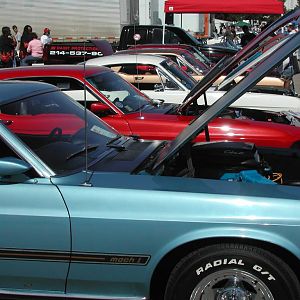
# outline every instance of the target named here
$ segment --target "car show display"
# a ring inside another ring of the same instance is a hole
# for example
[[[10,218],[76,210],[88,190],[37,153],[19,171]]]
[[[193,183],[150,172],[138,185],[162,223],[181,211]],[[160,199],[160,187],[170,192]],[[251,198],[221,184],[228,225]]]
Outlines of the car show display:
[[[279,61],[284,53],[294,50],[300,41],[300,34],[296,34],[289,42],[278,50],[276,57],[269,57],[258,66],[255,76],[251,74],[191,123],[171,142],[142,140],[136,136],[126,137],[119,134],[58,89],[45,83],[0,81],[1,98],[0,102],[1,118],[0,128],[1,148],[0,168],[1,172],[1,228],[6,229],[1,239],[1,275],[1,295],[36,297],[50,296],[58,298],[133,299],[200,299],[204,297],[235,297],[237,293],[243,297],[265,299],[288,298],[298,300],[300,293],[299,284],[296,273],[299,263],[300,242],[298,238],[299,174],[299,149],[266,148],[243,142],[213,142],[195,143],[194,139],[211,121],[243,92],[239,86],[249,87],[254,84],[267,72],[266,67]]]
[[[286,14],[270,25],[240,50],[226,51],[213,62],[201,58],[201,43],[176,26],[135,25],[123,27],[124,48],[135,45],[126,51],[113,54],[108,42],[94,42],[63,45],[56,44],[52,59],[60,63],[66,59],[74,64],[37,65],[0,69],[0,298],[10,300],[88,300],[300,300],[300,294],[300,104],[300,70],[297,56],[300,44],[300,31],[287,35],[276,34],[280,28],[300,18],[300,8]],[[165,2],[165,10],[185,13],[196,9],[201,1],[170,0]],[[255,13],[272,8],[272,13],[282,12],[283,4],[280,0],[267,0],[251,10]],[[232,4],[243,12],[245,8],[234,0],[228,0],[223,9],[228,11]],[[164,33],[170,44],[161,47],[154,41]],[[191,41],[191,45],[170,45],[180,37]],[[214,2],[204,1],[206,8],[215,9]],[[105,12],[110,11],[110,6],[105,2]],[[141,45],[153,42],[153,47]]]
[[[181,69],[173,60],[158,56],[142,54],[138,55],[125,54],[121,55],[116,55],[106,56],[88,60],[85,65],[100,65],[108,67],[115,71],[129,82],[133,84],[149,97],[153,99],[161,99],[168,103],[182,103],[187,96],[196,86],[197,82],[192,76]],[[273,110],[277,111],[290,110],[300,112],[299,102],[299,98],[280,94],[271,94],[259,92],[247,93],[240,98],[235,104],[236,107],[242,107]],[[284,83],[282,79],[276,78],[264,77],[252,88],[256,89],[267,88],[268,91],[280,89],[282,91]],[[226,92],[215,87],[211,87],[206,93],[208,105],[213,103],[221,97]],[[237,78],[233,77],[235,79],[234,84],[241,80],[242,77]],[[219,77],[213,77],[211,86],[218,78]],[[204,104],[204,97],[203,95],[199,98]]]
[[[127,135],[136,135],[142,138],[150,139],[169,140],[174,139],[177,135],[183,129],[199,115],[203,113],[206,108],[203,98],[197,101],[197,97],[192,98],[187,106],[185,102],[181,104],[163,103],[158,100],[152,100],[146,97],[130,84],[108,68],[90,65],[84,67],[83,65],[67,66],[38,66],[18,68],[22,72],[17,72],[13,69],[0,70],[0,79],[37,80],[53,84],[77,101],[84,105],[121,133]],[[261,146],[284,147],[284,148],[297,147],[300,140],[300,128],[299,115],[294,112],[274,112],[265,110],[234,107],[225,110],[209,125],[211,142],[223,140],[251,142]],[[204,141],[208,137],[203,133],[196,137],[196,141]],[[298,104],[300,99],[295,98]]]

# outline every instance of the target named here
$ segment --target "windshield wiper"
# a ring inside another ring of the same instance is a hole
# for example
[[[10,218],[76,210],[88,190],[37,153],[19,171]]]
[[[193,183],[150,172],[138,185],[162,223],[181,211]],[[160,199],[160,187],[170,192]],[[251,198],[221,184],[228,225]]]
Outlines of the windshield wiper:
[[[107,146],[113,143],[118,140],[122,137],[123,137],[123,136],[119,134],[117,135],[113,138],[109,140],[106,144]]]
[[[98,148],[99,145],[97,144],[90,144],[92,145],[88,145],[87,148],[84,146],[77,151],[70,154],[66,159],[66,160],[70,160],[70,159],[83,153],[86,151],[90,151],[95,149]]]
[[[120,135],[117,135],[117,136],[113,138],[106,143],[106,146],[110,148],[115,148],[121,150],[125,150],[126,148],[121,144],[122,145],[114,143],[121,138],[124,136]]]

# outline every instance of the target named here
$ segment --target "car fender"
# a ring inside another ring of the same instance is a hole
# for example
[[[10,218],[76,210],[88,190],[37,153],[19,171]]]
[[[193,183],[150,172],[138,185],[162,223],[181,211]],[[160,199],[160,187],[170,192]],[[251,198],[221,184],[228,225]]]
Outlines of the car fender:
[[[167,243],[156,255],[151,258],[150,263],[155,266],[169,253],[177,248],[182,246],[188,243],[198,242],[202,240],[212,239],[233,238],[247,239],[261,243],[268,243],[273,244],[289,252],[299,259],[300,257],[300,248],[288,238],[281,234],[274,232],[270,233],[262,228],[261,229],[247,228],[249,226],[246,224],[240,224],[240,226],[227,226],[225,223],[224,226],[212,227],[201,230],[191,231],[172,240]]]

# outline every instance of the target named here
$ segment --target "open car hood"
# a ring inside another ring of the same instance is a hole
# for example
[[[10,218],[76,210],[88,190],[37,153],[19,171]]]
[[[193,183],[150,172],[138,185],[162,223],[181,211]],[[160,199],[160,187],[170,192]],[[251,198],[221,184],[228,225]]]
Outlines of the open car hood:
[[[273,33],[279,29],[279,28],[300,17],[300,7],[294,10],[283,16],[269,26],[232,57],[225,57],[209,71],[203,79],[191,90],[177,110],[179,113],[185,110],[191,103],[195,101],[210,88],[217,79],[223,74],[227,74],[233,70],[241,61],[245,60],[251,56],[256,53],[262,48],[268,44]]]
[[[285,43],[266,58],[242,80],[235,86],[226,93],[217,101],[206,110],[179,134],[176,139],[166,145],[160,152],[157,157],[152,170],[154,173],[159,170],[161,166],[181,149],[193,140],[197,135],[203,131],[210,121],[217,117],[220,113],[228,107],[255,85],[273,68],[285,59],[296,50],[299,48],[300,42],[300,32],[291,35],[291,39],[287,39]],[[216,73],[224,66],[226,69],[226,63],[229,59],[224,59],[211,71]],[[210,80],[206,80],[207,83]]]

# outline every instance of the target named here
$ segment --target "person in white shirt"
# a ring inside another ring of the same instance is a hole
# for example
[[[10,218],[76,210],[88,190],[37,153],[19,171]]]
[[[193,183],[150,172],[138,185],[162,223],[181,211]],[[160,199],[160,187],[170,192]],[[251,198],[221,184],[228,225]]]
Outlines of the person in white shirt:
[[[50,30],[49,28],[45,28],[44,31],[43,35],[41,36],[40,41],[42,42],[43,46],[43,47],[48,44],[51,44],[52,43],[52,39],[50,35]]]
[[[13,34],[16,40],[17,44],[15,48],[15,49],[19,55],[19,53],[20,46],[22,34],[18,31],[18,29],[16,25],[13,25],[12,27],[14,34]]]

